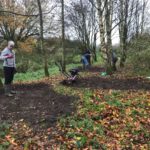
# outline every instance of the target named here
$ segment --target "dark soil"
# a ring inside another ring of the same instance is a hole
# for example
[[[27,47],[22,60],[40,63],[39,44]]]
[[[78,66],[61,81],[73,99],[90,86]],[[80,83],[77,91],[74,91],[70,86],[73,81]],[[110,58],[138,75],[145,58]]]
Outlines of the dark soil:
[[[40,124],[43,124],[47,126],[53,126],[56,122],[58,117],[70,114],[71,113],[76,110],[72,104],[77,98],[70,96],[61,95],[57,93],[53,90],[51,86],[43,82],[39,82],[41,83],[23,84],[19,85],[15,85],[15,89],[19,92],[15,96],[10,98],[1,93],[0,96],[0,121],[7,121],[16,122],[22,119],[30,124],[30,125],[39,127]]]
[[[140,78],[141,77],[137,78],[122,78],[122,79],[115,77],[110,76],[106,77],[101,77],[100,75],[96,75],[98,76],[86,77],[82,79],[81,80],[79,84],[76,84],[76,87],[79,88],[83,88],[100,89],[104,89],[121,90],[150,90],[150,81],[148,79]]]

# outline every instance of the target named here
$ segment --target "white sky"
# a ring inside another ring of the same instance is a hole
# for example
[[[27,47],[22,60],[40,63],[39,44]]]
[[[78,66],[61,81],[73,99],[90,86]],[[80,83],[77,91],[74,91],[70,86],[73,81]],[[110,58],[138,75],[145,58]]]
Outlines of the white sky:
[[[113,30],[113,33],[112,33],[112,42],[113,42],[113,44],[118,44],[119,43],[119,33],[118,33],[118,29],[117,28]],[[68,5],[70,3],[71,0],[64,0],[65,4],[67,4]],[[150,8],[150,0],[148,0],[148,6],[147,7]],[[150,27],[150,20],[147,20],[149,22],[149,27]],[[150,9],[148,9],[149,13],[150,14]],[[100,40],[99,39],[97,41],[99,43]],[[18,0],[18,1],[21,1],[21,0]],[[82,1],[85,1],[85,0]],[[73,0],[72,0],[73,1]],[[75,0],[74,0],[75,1]],[[87,1],[87,0],[86,0]],[[150,15],[149,16],[150,16]]]

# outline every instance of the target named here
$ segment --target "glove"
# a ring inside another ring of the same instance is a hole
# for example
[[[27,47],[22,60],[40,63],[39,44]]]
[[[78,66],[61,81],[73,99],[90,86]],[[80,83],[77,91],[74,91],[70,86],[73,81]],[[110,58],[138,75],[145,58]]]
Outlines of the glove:
[[[13,58],[14,56],[11,54],[10,53],[7,57],[9,60],[9,58]]]
[[[8,59],[15,57],[11,54],[7,54],[3,56],[7,57],[5,58]]]

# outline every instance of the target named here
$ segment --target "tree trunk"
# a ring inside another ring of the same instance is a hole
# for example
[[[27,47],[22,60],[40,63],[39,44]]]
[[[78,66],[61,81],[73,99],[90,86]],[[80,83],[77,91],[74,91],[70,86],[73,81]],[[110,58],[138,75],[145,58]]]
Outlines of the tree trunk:
[[[94,61],[97,62],[97,58],[96,49],[96,44],[97,34],[95,32],[94,37],[93,50],[94,57]]]
[[[146,3],[146,0],[143,0],[142,3],[142,9],[141,22],[141,33],[142,35],[144,31],[145,19],[145,11],[148,0]]]
[[[64,0],[61,1],[62,5],[62,72],[65,72],[66,71],[66,67],[65,54],[65,29],[64,16]]]
[[[107,1],[106,10],[105,18],[106,22],[106,28],[107,42],[107,70],[109,71],[106,71],[111,73],[113,69],[112,64],[112,41],[111,37],[112,37],[111,33],[112,25],[112,19],[111,14],[112,16],[111,12],[112,14],[111,10],[112,12],[112,1],[110,0]]]
[[[102,4],[100,0],[97,0],[98,11],[99,21],[100,36],[100,43],[101,45],[100,50],[103,54],[104,56],[103,57],[106,61],[106,53],[105,38],[105,30],[104,26],[103,13],[101,6],[102,8],[101,4],[102,6]]]
[[[126,61],[127,55],[126,57],[127,49],[127,45],[128,31],[128,27],[129,25],[127,21],[128,19],[128,14],[129,4],[129,0],[123,1],[125,0],[120,0],[120,13],[119,11],[120,16],[119,18],[121,23],[120,23],[119,27],[120,41],[121,54],[120,67],[124,67]]]
[[[96,53],[97,45],[96,44],[97,40],[97,36],[98,30],[96,26],[97,18],[96,14],[96,10],[93,4],[92,5],[91,12],[92,18],[91,23],[92,21],[91,27],[92,25],[91,29],[92,33],[91,31],[91,36],[90,43],[93,54],[93,59],[96,63],[97,61],[97,51]]]
[[[139,5],[139,0],[137,0],[136,5],[135,19],[135,23],[136,33],[136,37],[137,39],[139,35],[140,25],[140,20],[139,22],[140,16],[139,11],[140,7],[139,9],[140,5],[139,7],[140,3]]]
[[[83,27],[83,31],[85,46],[87,48],[91,47],[89,46],[90,44],[89,36],[87,32],[86,19],[83,5],[83,1],[81,0],[80,0],[81,10],[82,15]]]
[[[44,68],[45,76],[49,76],[48,65],[48,60],[47,56],[48,56],[47,52],[44,47],[44,43],[43,28],[43,16],[42,12],[41,1],[39,0],[37,0],[38,5],[39,9],[40,19],[40,46],[42,53],[43,51],[44,57]]]
[[[111,35],[112,23],[112,0],[103,1],[99,0],[97,0],[98,11],[99,19],[100,36],[101,50],[103,57],[104,61],[105,59],[105,64],[107,72],[110,73],[112,72],[112,42],[111,37],[112,39]]]

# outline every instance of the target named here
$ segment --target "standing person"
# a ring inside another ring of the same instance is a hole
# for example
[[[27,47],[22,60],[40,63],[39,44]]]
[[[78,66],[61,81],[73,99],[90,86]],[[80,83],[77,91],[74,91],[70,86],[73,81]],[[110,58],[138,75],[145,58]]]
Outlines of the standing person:
[[[86,50],[83,54],[81,58],[81,60],[83,64],[83,68],[86,69],[91,65],[91,52],[88,50]]]
[[[81,61],[83,65],[83,69],[86,69],[88,67],[89,63],[86,56],[86,52],[84,52],[81,57]]]
[[[14,75],[16,71],[15,55],[15,51],[14,53],[13,49],[15,45],[16,44],[12,41],[9,41],[7,47],[2,51],[0,56],[0,60],[3,60],[4,61],[3,66],[5,81],[4,85],[5,95],[10,97],[14,95],[12,94],[15,94],[15,91],[12,91],[12,87],[11,86],[13,81]]]
[[[114,50],[112,52],[112,61],[113,67],[113,71],[117,71],[116,63],[118,60],[117,56]]]
[[[87,58],[86,59],[85,55],[82,55],[81,57],[81,61],[83,65],[83,68],[86,69],[89,64]]]
[[[88,62],[88,65],[91,66],[91,54],[90,50],[87,49],[85,53],[85,56]]]

